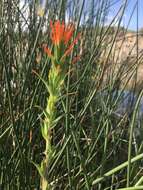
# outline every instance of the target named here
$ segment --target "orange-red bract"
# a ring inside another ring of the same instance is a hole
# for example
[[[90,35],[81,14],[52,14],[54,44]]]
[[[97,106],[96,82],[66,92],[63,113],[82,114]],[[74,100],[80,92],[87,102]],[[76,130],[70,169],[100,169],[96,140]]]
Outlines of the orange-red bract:
[[[50,22],[51,32],[51,39],[54,45],[60,46],[58,45],[63,42],[66,46],[68,43],[71,39],[73,35],[74,31],[74,25],[72,24],[71,23],[66,26],[64,22],[60,23],[59,19],[58,21],[55,21],[54,24],[51,20]]]
[[[77,43],[80,36],[80,34],[78,34],[76,38],[72,41],[72,40],[74,33],[75,28],[74,24],[71,23],[66,25],[63,21],[62,23],[58,20],[53,23],[54,22],[50,21],[51,35],[50,37],[54,46],[60,47],[61,44],[65,45],[64,46],[64,50],[61,51],[64,51],[60,53],[61,55],[60,60],[63,61],[66,56],[69,55],[74,47],[75,44]],[[44,46],[44,50],[50,58],[52,55],[51,50],[46,46]]]

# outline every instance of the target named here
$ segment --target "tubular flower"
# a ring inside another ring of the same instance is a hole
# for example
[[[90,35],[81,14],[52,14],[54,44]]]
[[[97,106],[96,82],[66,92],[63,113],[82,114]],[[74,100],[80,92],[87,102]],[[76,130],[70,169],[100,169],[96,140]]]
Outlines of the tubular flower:
[[[51,33],[51,39],[54,45],[55,45],[59,46],[63,39],[64,34],[65,30],[65,26],[63,22],[61,25],[60,21],[56,21],[53,25],[52,21],[50,21]]]
[[[53,43],[56,54],[60,55],[56,61],[63,61],[65,57],[69,55],[73,49],[75,44],[77,43],[79,38],[80,38],[80,33],[71,43],[71,41],[73,37],[75,28],[74,24],[71,23],[67,25],[63,22],[61,24],[59,20],[54,22],[50,21],[51,34],[50,36],[52,43]],[[44,46],[44,51],[50,58],[53,57],[55,56],[51,54],[53,53],[52,52],[48,47]]]

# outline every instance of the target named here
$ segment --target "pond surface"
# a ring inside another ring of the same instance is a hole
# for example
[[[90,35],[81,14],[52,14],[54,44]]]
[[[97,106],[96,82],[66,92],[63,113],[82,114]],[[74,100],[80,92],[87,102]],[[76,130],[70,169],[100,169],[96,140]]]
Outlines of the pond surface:
[[[116,113],[121,114],[119,115],[124,115],[125,113],[129,114],[129,115],[133,113],[137,99],[138,99],[138,95],[131,91],[127,91],[127,90],[123,92],[121,92],[120,103],[118,105],[118,109],[117,107]],[[142,97],[139,105],[138,112],[138,119],[140,119],[143,115],[143,97]]]

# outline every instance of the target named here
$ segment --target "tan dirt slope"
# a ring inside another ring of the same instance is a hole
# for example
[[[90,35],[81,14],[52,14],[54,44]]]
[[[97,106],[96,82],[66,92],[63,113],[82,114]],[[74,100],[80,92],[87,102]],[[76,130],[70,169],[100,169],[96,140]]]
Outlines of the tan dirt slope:
[[[123,79],[121,79],[124,84],[130,77],[130,79],[128,83],[128,88],[132,88],[133,85],[136,81],[137,87],[138,89],[143,88],[143,34],[139,33],[138,34],[134,32],[127,32],[126,34],[120,33],[117,36],[114,45],[112,49],[112,53],[110,57],[110,60],[113,60],[108,64],[112,65],[109,70],[107,70],[111,72],[112,67],[116,72],[122,72],[125,74],[124,75]],[[109,45],[109,47],[112,42],[112,38],[108,39],[109,41],[110,39]],[[112,64],[114,63],[114,67]]]

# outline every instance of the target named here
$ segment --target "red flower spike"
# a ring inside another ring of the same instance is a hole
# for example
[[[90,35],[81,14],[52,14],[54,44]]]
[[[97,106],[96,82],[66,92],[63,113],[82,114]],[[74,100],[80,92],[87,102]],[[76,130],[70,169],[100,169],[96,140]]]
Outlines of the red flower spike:
[[[69,44],[73,36],[75,28],[74,24],[71,23],[67,25],[63,22],[61,24],[59,20],[54,22],[50,21],[51,35],[51,39],[54,46],[56,46],[60,47],[62,44],[63,49],[62,47],[63,52],[60,52],[60,55],[63,55],[56,61],[63,61],[66,56],[70,54],[73,49],[75,44],[77,43],[79,38],[80,38],[80,34],[76,37],[70,45]],[[44,51],[46,52],[49,57],[53,58],[53,56],[50,49],[45,46],[44,47]],[[58,48],[58,51],[60,51],[60,48]]]
[[[61,24],[59,20],[57,21],[55,21],[54,25],[52,21],[50,21],[50,26],[52,31],[51,32],[51,39],[54,45],[55,45],[59,46],[62,41],[66,46],[68,43],[71,39],[73,35],[74,31],[75,28],[73,24],[69,24],[66,26],[63,21],[62,24]]]
[[[53,44],[59,46],[61,42],[63,39],[65,26],[64,23],[60,24],[60,21],[56,21],[53,25],[52,21],[50,21],[50,25],[52,32],[51,33],[51,37]]]

